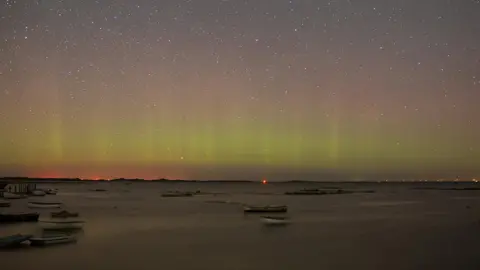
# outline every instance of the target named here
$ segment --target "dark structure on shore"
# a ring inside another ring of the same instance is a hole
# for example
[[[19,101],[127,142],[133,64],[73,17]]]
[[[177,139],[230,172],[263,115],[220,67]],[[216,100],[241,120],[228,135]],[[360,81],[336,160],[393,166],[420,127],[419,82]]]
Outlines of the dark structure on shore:
[[[37,183],[19,183],[15,181],[9,180],[1,180],[0,183],[0,197],[3,197],[3,193],[6,192],[18,194],[28,194],[37,189],[36,184]]]

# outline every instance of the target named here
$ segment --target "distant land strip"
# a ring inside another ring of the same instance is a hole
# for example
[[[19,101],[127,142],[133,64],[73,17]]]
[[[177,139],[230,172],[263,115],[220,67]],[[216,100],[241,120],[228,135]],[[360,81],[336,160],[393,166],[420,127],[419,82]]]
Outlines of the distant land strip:
[[[157,179],[149,180],[138,178],[126,178],[104,179],[93,179],[71,178],[44,178],[22,177],[0,177],[0,182],[10,182],[14,181],[44,183],[71,183],[88,181],[97,182],[141,182],[156,183],[160,182],[177,183],[187,183],[191,182],[198,183],[253,183],[257,184],[262,182],[261,181],[245,180],[194,180],[172,179],[161,178]],[[323,181],[301,180],[289,180],[285,181],[271,181],[267,184],[291,184],[295,183],[302,184],[313,184],[317,183],[328,184],[418,184],[433,185],[469,183],[476,184],[479,182],[465,181],[458,180],[458,181],[451,180],[437,181],[419,181],[411,180],[407,181],[397,180],[384,181],[378,180],[350,181],[329,181],[321,180]]]

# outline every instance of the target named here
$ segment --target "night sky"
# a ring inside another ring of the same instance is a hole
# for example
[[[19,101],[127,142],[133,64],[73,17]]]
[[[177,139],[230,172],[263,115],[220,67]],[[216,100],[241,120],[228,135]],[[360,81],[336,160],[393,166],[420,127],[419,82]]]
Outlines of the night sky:
[[[334,179],[357,180],[373,177],[480,177],[480,0],[291,0],[122,0],[110,1],[46,0],[42,1],[2,0],[0,11],[0,175],[9,176],[107,178],[120,177],[202,179],[261,179],[266,176],[269,180],[301,179],[324,180]]]

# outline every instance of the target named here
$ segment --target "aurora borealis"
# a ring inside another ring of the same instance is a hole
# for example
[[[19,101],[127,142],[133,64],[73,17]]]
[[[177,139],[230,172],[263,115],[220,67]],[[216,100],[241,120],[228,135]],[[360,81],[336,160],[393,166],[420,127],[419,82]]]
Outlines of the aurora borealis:
[[[203,179],[317,179],[327,177],[342,179],[391,176],[414,177],[480,177],[480,1],[418,0],[315,1],[311,0],[196,0],[82,1],[72,0],[32,1],[6,0],[0,10],[0,175],[101,178],[121,177]]]

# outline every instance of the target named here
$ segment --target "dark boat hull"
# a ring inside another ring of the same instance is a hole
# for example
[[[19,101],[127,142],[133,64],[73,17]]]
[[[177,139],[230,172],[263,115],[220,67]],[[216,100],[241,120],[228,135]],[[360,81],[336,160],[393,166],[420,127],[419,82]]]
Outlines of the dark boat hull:
[[[11,203],[9,202],[0,202],[0,207],[10,207],[11,205]]]
[[[56,237],[36,238],[31,238],[30,240],[31,246],[41,246],[54,245],[65,244],[74,243],[77,241],[75,237],[69,236],[65,236],[63,237]]]
[[[18,235],[7,236],[9,237],[4,237],[0,238],[0,248],[11,248],[20,246],[22,243],[28,240],[33,236],[31,235],[26,235],[16,234]]]
[[[37,222],[39,217],[39,214],[37,213],[25,213],[23,214],[0,214],[0,223],[7,223],[26,222]]]
[[[245,213],[283,213],[287,212],[287,209],[278,209],[273,210],[244,210]]]
[[[163,194],[160,196],[165,197],[191,197],[194,195],[190,193],[165,193],[167,194]]]
[[[244,208],[244,212],[247,213],[283,213],[287,212],[287,207],[285,206],[278,206],[260,207],[251,206],[247,206],[245,207]]]
[[[58,212],[52,212],[51,215],[52,218],[70,218],[79,217],[79,215],[78,213],[74,213],[66,211],[62,211]]]

